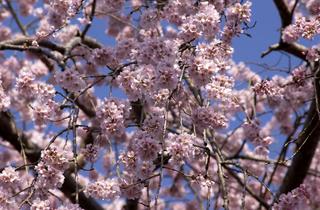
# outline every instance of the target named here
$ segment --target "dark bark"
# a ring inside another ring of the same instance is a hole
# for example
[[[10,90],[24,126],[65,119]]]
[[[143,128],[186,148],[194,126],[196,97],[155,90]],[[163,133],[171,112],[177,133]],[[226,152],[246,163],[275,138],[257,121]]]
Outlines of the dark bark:
[[[300,138],[298,139],[297,146],[298,151],[294,157],[290,166],[285,176],[281,186],[278,192],[278,195],[289,192],[295,188],[299,187],[300,183],[301,185],[307,174],[309,169],[318,144],[320,133],[320,127],[319,118],[318,114],[316,110],[316,103],[314,99],[311,104],[307,119],[303,129],[300,134]]]
[[[274,2],[278,10],[279,14],[281,18],[282,26],[282,28],[284,28],[289,25],[290,25],[292,21],[292,17],[291,12],[287,6],[285,2],[286,1],[280,0],[274,0]]]
[[[137,199],[133,200],[128,199],[127,198],[126,203],[123,207],[124,210],[138,210],[138,201]]]

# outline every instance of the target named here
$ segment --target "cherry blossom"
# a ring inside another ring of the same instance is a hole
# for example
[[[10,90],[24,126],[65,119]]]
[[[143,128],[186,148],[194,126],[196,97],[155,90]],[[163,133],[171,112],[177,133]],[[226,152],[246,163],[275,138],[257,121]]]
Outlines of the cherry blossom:
[[[274,1],[274,6],[280,15],[276,32],[279,37],[265,46],[267,50],[240,62],[239,55],[248,50],[258,50],[258,43],[249,38],[266,29],[255,14],[263,2],[252,2],[248,0],[161,0],[153,1],[131,0],[45,0],[41,1],[31,0],[15,1],[3,0],[0,9],[0,209],[68,210],[109,209],[157,210],[220,209],[276,209],[316,209],[320,208],[319,171],[320,153],[319,144],[319,63],[320,5],[318,0],[303,0],[299,1],[281,0]],[[247,47],[238,48],[241,41],[249,43]]]

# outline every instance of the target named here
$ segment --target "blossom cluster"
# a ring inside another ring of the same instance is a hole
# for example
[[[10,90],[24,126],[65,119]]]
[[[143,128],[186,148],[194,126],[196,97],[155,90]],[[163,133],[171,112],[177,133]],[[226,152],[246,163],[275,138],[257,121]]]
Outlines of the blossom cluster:
[[[300,17],[302,18],[298,18],[294,24],[288,26],[284,29],[282,34],[282,38],[284,41],[289,43],[297,41],[298,39],[302,37],[306,39],[311,39],[315,36],[319,34],[320,34],[320,18],[318,17],[307,19],[304,17]]]
[[[276,162],[268,152],[283,141],[283,135],[289,138],[278,158],[285,162],[295,138],[299,139],[298,133],[302,128],[302,123],[307,121],[305,109],[314,98],[314,85],[317,79],[313,78],[314,68],[320,59],[319,46],[315,45],[305,50],[301,54],[306,62],[281,74],[272,74],[267,78],[243,62],[235,63],[233,39],[250,34],[251,9],[252,3],[248,1],[232,0],[197,1],[193,0],[148,1],[136,0],[58,0],[38,2],[34,0],[21,1],[5,1],[0,9],[0,50],[17,50],[19,54],[0,53],[0,125],[5,125],[5,132],[0,129],[0,209],[42,209],[73,210],[88,209],[85,204],[102,205],[107,209],[127,209],[131,201],[143,209],[195,209],[206,204],[209,209],[213,201],[216,208],[245,209],[252,210],[268,206],[272,209],[273,192],[281,182],[287,169],[281,164],[264,164]],[[301,4],[311,15],[307,17],[300,13],[293,13],[293,23],[282,29],[282,44],[288,46],[302,38],[311,40],[320,33],[319,4],[317,0],[302,0]],[[311,198],[308,182],[320,183],[316,176],[318,152],[304,184],[287,194],[281,194],[273,209],[308,209],[320,205],[320,200]],[[102,22],[106,25],[105,32],[106,37],[96,40],[91,30]],[[19,20],[20,16],[34,21],[25,26]],[[11,17],[19,27],[6,27]],[[293,7],[292,2],[284,0],[288,7]],[[94,199],[108,201],[104,203],[95,203]],[[18,12],[11,9],[20,7]]]
[[[35,168],[36,173],[37,171],[38,176],[36,180],[35,186],[38,188],[43,189],[47,189],[47,190],[61,187],[64,181],[64,177],[63,175],[64,171],[68,168],[68,165],[70,157],[66,151],[59,151],[58,147],[54,147],[50,147],[47,149],[42,151],[41,156],[41,160],[37,165]]]
[[[114,136],[121,136],[125,130],[126,117],[127,119],[128,117],[129,112],[128,108],[128,104],[121,101],[117,99],[105,99],[98,108],[97,115],[97,117],[100,122],[100,127],[103,134],[109,137]]]
[[[118,197],[120,193],[119,186],[115,180],[100,180],[102,181],[97,181],[93,183],[90,183],[86,188],[86,193],[90,196],[100,199],[104,200],[109,199],[109,200],[114,199]]]
[[[274,205],[274,209],[277,210],[286,210],[305,209],[309,209],[308,204],[308,199],[309,199],[311,195],[306,186],[302,184],[297,188],[287,194],[284,194],[280,195],[279,201],[278,203]]]

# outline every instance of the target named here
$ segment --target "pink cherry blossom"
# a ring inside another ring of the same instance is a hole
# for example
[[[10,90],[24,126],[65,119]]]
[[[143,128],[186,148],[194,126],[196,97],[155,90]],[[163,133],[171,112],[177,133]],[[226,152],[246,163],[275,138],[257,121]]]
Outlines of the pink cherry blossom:
[[[247,0],[159,0],[153,1],[131,0],[21,0],[15,1],[5,0],[0,3],[0,210],[20,209],[49,210],[133,209],[146,210],[241,209],[310,210],[320,208],[319,172],[320,156],[319,133],[319,64],[320,0],[277,0],[267,7],[264,1],[258,3]],[[270,26],[266,27],[269,16],[259,16],[262,10],[266,14],[275,15]]]

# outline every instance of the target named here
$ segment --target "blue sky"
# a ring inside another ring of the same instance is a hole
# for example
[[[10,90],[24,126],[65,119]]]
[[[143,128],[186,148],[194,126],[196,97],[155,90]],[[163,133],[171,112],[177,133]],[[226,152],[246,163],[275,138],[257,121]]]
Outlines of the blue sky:
[[[262,61],[260,57],[261,53],[271,44],[278,42],[279,38],[279,33],[280,21],[279,16],[273,3],[273,1],[269,0],[252,0],[252,11],[251,24],[256,23],[255,27],[248,31],[252,37],[241,36],[240,38],[235,38],[233,47],[235,48],[234,61],[253,61],[260,62]],[[275,58],[265,58],[270,60]]]

